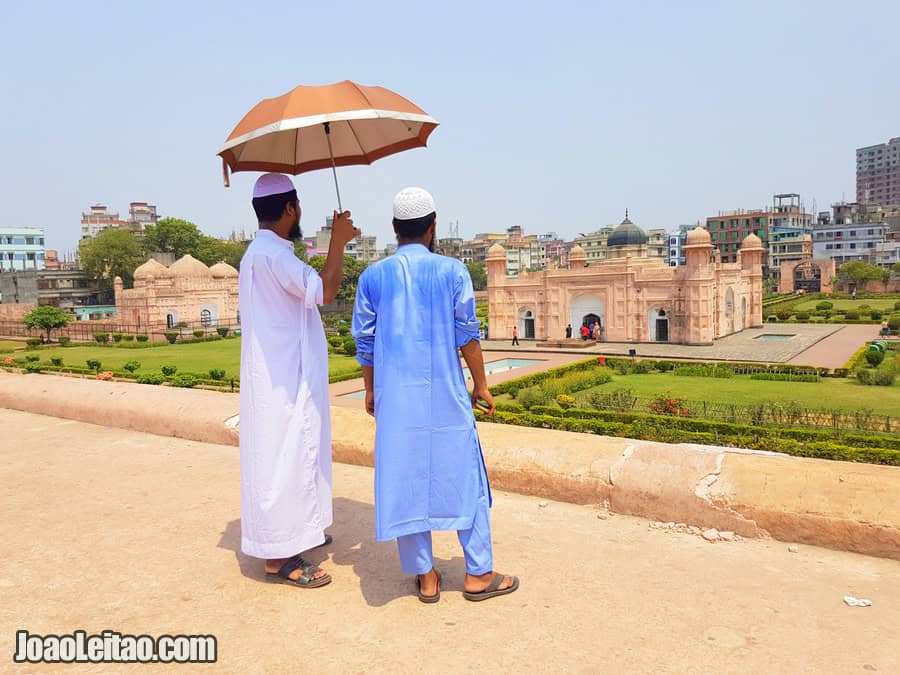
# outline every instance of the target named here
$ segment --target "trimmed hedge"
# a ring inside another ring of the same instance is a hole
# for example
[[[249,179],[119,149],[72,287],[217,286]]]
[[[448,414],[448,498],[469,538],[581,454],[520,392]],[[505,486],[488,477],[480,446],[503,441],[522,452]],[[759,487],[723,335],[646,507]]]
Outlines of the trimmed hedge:
[[[751,380],[789,381],[792,382],[812,382],[814,383],[819,381],[819,375],[803,374],[781,373],[755,373],[750,375]]]

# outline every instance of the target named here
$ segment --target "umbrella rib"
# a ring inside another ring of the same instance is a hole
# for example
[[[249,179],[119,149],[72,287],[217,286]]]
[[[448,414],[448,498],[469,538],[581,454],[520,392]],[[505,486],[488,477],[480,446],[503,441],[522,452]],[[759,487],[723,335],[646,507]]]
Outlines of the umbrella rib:
[[[369,157],[358,136],[351,122],[349,120],[347,124],[350,129],[352,134],[353,134],[362,155],[366,158],[367,162],[369,161]]]

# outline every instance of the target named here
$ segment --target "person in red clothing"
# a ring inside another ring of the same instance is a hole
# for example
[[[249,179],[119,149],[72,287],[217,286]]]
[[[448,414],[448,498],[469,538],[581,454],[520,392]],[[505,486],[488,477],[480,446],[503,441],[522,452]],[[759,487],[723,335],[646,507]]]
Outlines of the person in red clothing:
[[[512,340],[512,345],[515,346],[519,346],[518,333],[517,325],[513,327]]]
[[[581,328],[581,335],[583,340],[588,340],[590,335],[589,327],[585,324],[583,324]]]

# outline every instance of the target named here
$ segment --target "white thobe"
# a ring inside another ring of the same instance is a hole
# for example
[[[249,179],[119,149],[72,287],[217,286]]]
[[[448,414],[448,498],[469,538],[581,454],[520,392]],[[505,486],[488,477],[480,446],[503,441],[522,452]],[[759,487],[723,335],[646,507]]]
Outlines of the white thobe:
[[[317,272],[295,256],[292,243],[267,230],[261,230],[244,255],[240,267],[240,307],[242,335],[240,389],[240,435],[242,552],[258,558],[286,558],[324,543],[324,529],[332,524],[331,432],[328,393],[328,359],[326,339],[317,305],[323,301],[323,284]]]

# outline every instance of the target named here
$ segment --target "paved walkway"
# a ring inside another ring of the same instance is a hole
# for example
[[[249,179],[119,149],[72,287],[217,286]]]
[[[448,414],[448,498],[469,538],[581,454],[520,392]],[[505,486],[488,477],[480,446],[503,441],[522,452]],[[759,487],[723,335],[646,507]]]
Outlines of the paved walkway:
[[[493,513],[496,558],[499,569],[522,576],[519,593],[478,605],[460,597],[463,565],[454,534],[435,535],[436,554],[444,577],[444,594],[439,605],[423,606],[411,594],[413,581],[400,571],[394,544],[373,542],[372,471],[335,464],[335,544],[310,556],[334,574],[334,584],[312,592],[262,583],[259,563],[239,553],[238,450],[2,410],[3,441],[0,445],[0,536],[6,554],[0,557],[0,651],[5,656],[4,672],[123,672],[123,665],[16,668],[11,661],[16,628],[45,634],[112,629],[135,633],[212,633],[218,636],[219,666],[189,668],[234,673],[519,673],[896,673],[900,596],[900,562],[802,546],[793,554],[784,543],[745,540],[712,545],[695,536],[648,528],[647,521],[599,512],[593,508],[496,493]],[[872,608],[850,608],[841,601],[846,594],[873,600]],[[159,665],[127,671],[170,672]]]
[[[712,345],[696,346],[662,343],[620,343],[600,342],[585,348],[550,348],[538,347],[538,342],[522,340],[520,348],[511,347],[509,340],[489,340],[482,343],[486,351],[504,350],[521,354],[531,352],[581,354],[583,358],[601,354],[609,356],[627,356],[630,349],[635,349],[638,357],[650,358],[777,363],[789,362],[821,341],[847,327],[839,324],[824,325],[806,324],[767,324],[760,328],[748,329],[715,341]],[[840,365],[844,363],[860,345],[856,344],[846,355]],[[838,342],[832,349],[842,349],[841,355],[848,349]],[[877,332],[878,326],[852,326],[852,328],[871,328]],[[811,365],[825,365],[816,363]]]
[[[788,363],[803,365],[813,365],[818,367],[839,368],[844,366],[858,349],[863,346],[866,342],[877,338],[880,330],[880,325],[857,324],[859,325],[845,325],[842,330],[827,337],[791,359]]]

